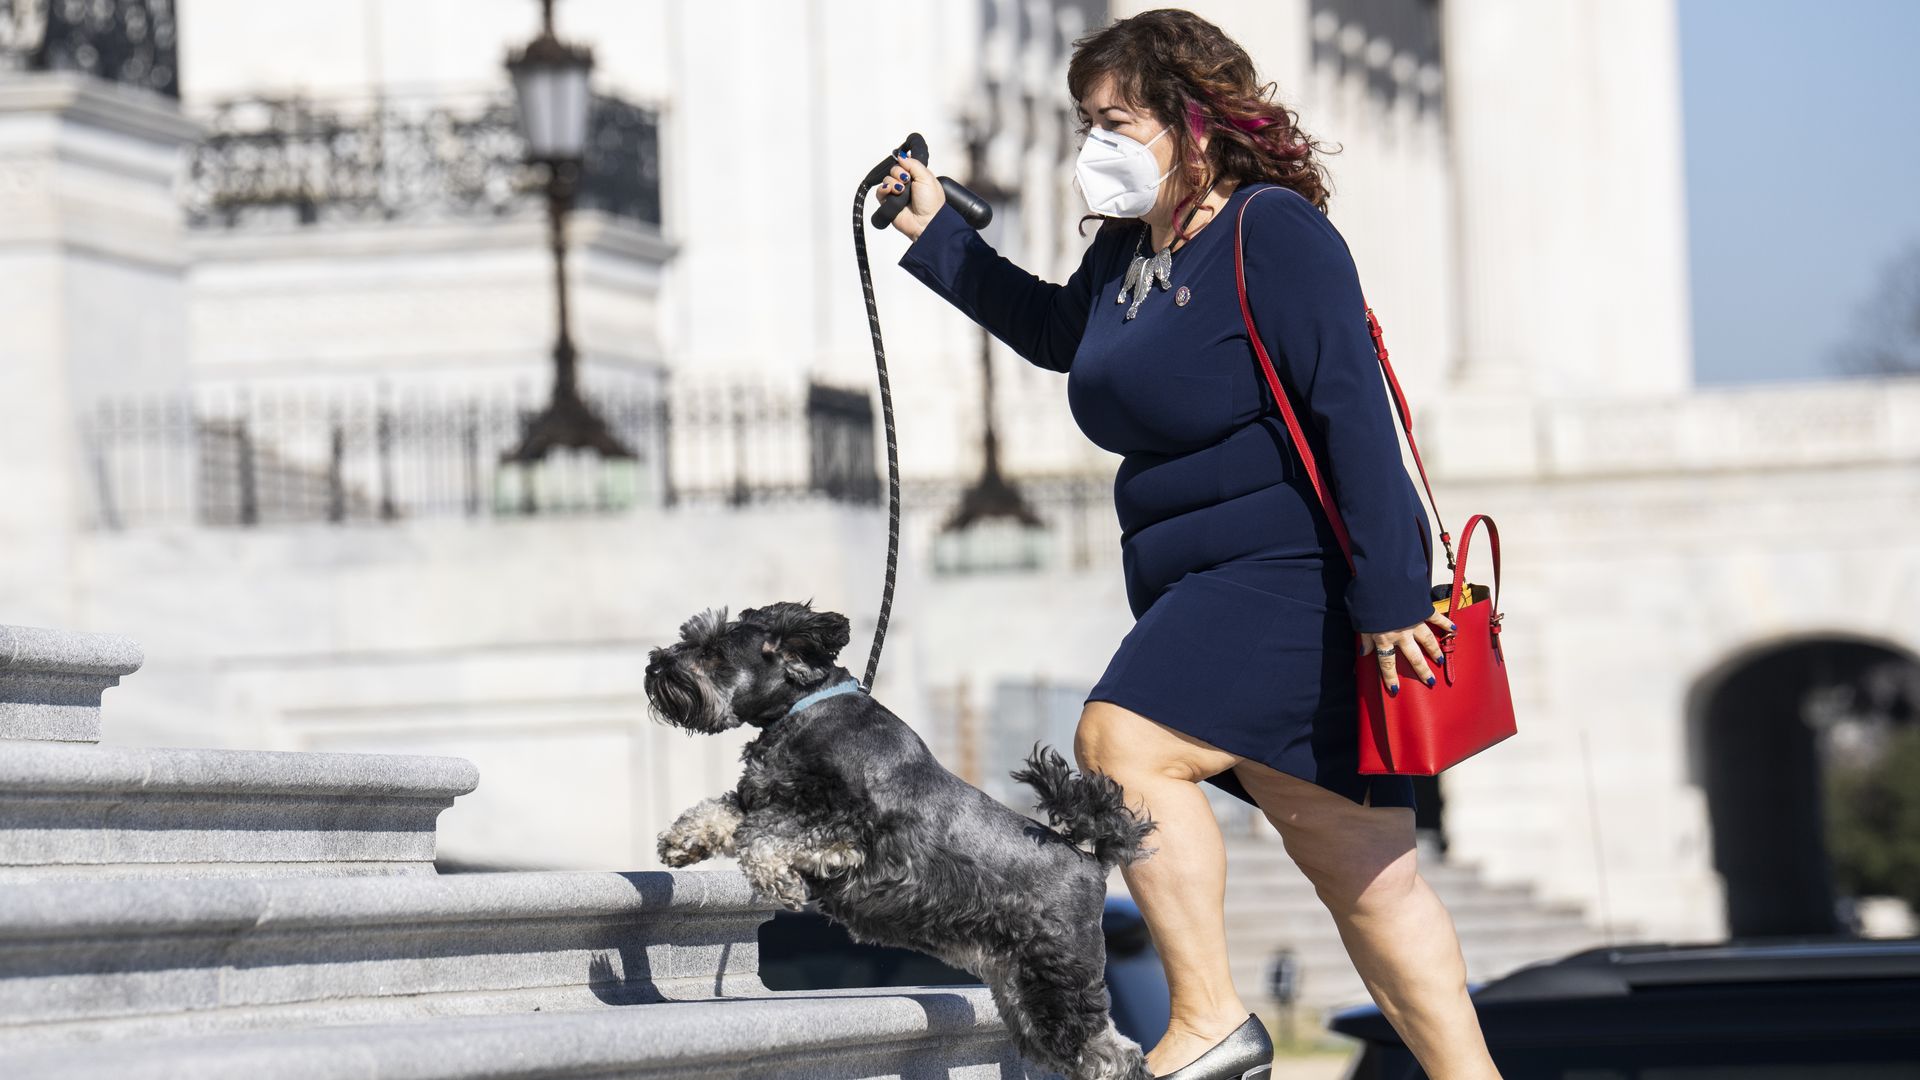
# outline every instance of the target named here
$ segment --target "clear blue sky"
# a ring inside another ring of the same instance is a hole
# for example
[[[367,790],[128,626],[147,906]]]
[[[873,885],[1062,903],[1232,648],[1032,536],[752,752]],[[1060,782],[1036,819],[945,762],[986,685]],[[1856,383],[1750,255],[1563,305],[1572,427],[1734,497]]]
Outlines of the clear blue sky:
[[[1874,291],[1880,268],[1903,246],[1920,239],[1920,0],[1678,0],[1695,374],[1701,385],[1837,377],[1824,354],[1851,333],[1849,323]]]

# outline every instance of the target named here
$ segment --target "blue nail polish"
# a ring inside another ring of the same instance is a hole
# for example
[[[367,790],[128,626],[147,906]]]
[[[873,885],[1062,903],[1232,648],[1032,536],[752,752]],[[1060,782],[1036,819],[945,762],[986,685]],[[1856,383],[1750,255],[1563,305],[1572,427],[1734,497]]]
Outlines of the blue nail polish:
[[[1425,684],[1430,687],[1435,684],[1435,677],[1430,675],[1425,679]]]
[[[1437,658],[1437,662],[1444,665],[1446,662],[1446,658],[1443,654],[1441,657]]]
[[[1390,696],[1397,696],[1397,691],[1398,687],[1396,683],[1388,687],[1388,692]]]

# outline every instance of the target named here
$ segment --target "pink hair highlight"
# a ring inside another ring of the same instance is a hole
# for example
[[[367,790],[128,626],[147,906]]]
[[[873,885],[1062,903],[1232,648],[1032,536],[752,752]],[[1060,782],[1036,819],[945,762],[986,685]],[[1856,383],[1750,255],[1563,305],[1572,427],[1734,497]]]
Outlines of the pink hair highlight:
[[[1187,107],[1187,121],[1190,135],[1196,137],[1205,131],[1204,115],[1197,102],[1189,101]]]

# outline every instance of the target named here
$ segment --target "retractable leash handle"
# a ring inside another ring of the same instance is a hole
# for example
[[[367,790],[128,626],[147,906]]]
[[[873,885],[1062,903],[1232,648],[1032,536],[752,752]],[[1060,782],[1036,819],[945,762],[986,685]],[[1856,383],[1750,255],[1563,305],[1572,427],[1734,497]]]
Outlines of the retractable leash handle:
[[[852,224],[855,251],[870,327],[880,387],[887,454],[889,498],[889,535],[883,592],[869,659],[861,688],[870,694],[876,675],[884,635],[887,628],[896,575],[900,525],[899,469],[896,434],[882,338],[861,217],[870,190],[884,181],[898,165],[899,153],[906,153],[924,164],[929,160],[925,139],[915,131],[888,157],[872,168],[860,184],[854,198]],[[991,205],[948,176],[937,176],[948,201],[976,231],[991,222]],[[873,227],[885,229],[910,202],[910,189],[883,198],[871,217]]]
[[[992,208],[987,202],[952,178],[943,175],[937,177],[948,200],[974,230],[984,229],[992,219]],[[873,168],[863,185],[862,192],[887,180],[898,163],[898,155],[903,152],[924,164],[929,164],[927,144],[919,133],[914,132],[887,158]],[[897,215],[910,204],[910,189],[882,197],[871,219],[874,227],[883,229],[889,226]]]

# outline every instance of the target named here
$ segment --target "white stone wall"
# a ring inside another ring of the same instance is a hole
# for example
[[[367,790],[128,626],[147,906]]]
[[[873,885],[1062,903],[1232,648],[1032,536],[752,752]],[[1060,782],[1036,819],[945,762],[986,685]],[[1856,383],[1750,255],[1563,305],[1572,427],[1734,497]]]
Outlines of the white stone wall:
[[[6,569],[8,618],[19,623],[59,626],[70,602],[67,566],[83,490],[75,419],[101,392],[161,390],[186,384],[185,261],[171,185],[184,144],[197,135],[165,98],[68,74],[24,76],[0,72],[0,329],[0,548]]]
[[[361,389],[375,382],[481,393],[522,384],[544,396],[552,378],[554,329],[553,264],[544,217],[525,215],[505,220],[203,231],[192,236],[191,326],[196,384]],[[654,385],[664,374],[657,296],[674,252],[653,229],[595,211],[582,211],[570,223],[569,283],[574,337],[588,385]]]

